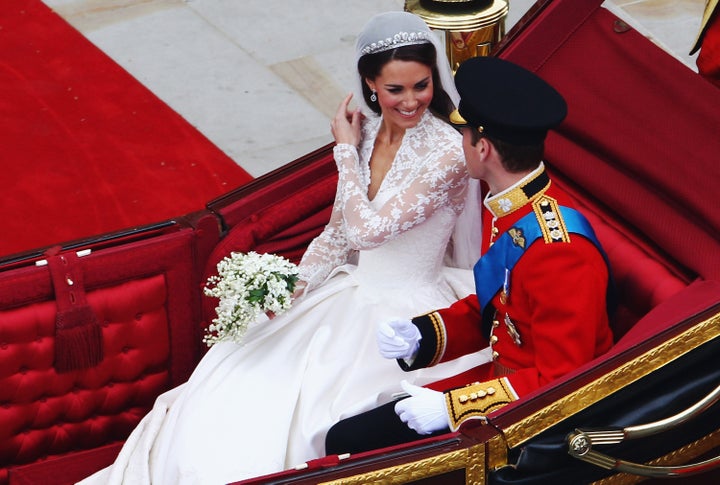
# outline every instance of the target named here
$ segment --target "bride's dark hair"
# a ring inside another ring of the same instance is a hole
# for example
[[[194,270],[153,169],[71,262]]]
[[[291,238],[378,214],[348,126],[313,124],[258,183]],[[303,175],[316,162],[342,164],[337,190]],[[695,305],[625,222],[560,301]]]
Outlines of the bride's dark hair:
[[[429,108],[437,115],[446,119],[455,108],[450,97],[442,87],[437,66],[437,55],[435,47],[430,43],[423,43],[403,46],[393,49],[363,56],[358,61],[358,72],[362,80],[367,79],[374,80],[380,73],[385,65],[392,60],[413,61],[418,62],[431,68],[433,83],[433,98]],[[364,99],[369,108],[379,115],[381,111],[378,103],[370,101],[371,90],[364,81],[361,83]]]

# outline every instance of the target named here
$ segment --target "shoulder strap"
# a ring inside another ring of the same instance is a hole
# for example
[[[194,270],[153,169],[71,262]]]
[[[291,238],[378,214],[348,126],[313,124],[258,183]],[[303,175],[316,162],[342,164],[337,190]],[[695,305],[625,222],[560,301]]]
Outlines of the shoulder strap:
[[[556,214],[552,218],[547,210],[537,210],[523,217],[497,239],[487,252],[480,258],[474,267],[474,275],[477,295],[481,308],[485,308],[502,286],[506,276],[506,271],[511,271],[530,245],[542,237],[546,243],[568,242],[570,233],[580,235],[588,239],[596,246],[603,256],[607,265],[607,259],[591,226],[585,217],[575,209],[563,206],[555,205]],[[555,227],[557,222],[561,227]]]

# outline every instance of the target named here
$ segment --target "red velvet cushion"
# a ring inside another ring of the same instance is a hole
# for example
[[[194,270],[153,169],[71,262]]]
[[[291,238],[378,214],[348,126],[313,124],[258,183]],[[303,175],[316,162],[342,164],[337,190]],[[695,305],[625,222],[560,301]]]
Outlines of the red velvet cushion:
[[[31,465],[13,467],[9,472],[9,485],[70,485],[88,476],[99,469],[112,464],[122,447],[122,443],[115,443],[90,450],[78,452],[57,459],[41,460]],[[5,483],[1,475],[0,476],[0,483]]]
[[[0,429],[0,462],[5,466],[22,464],[73,451],[91,448],[124,439],[149,409],[157,395],[187,379],[199,356],[199,300],[193,254],[195,235],[192,230],[184,229],[154,238],[96,252],[80,259],[88,302],[94,311],[102,328],[104,359],[98,366],[59,374],[53,366],[56,304],[54,300],[48,267],[26,267],[0,273]]]

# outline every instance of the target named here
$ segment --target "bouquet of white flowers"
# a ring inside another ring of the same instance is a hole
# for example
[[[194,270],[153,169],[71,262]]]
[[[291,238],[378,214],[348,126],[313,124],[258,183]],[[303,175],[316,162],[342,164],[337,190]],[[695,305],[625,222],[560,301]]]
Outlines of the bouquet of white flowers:
[[[210,276],[204,289],[205,294],[220,300],[216,308],[217,315],[207,329],[203,341],[209,346],[221,341],[231,340],[240,343],[249,324],[257,320],[261,314],[271,312],[276,315],[284,313],[291,305],[292,296],[298,279],[298,267],[281,256],[270,254],[259,254],[255,252],[241,253],[231,252],[230,256],[223,258],[217,265],[218,275]]]

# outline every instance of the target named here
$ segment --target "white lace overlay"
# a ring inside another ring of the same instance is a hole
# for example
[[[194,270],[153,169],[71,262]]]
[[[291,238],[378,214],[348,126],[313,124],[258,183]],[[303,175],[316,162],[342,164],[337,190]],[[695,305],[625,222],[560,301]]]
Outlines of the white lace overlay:
[[[391,167],[386,175],[374,200],[370,201],[367,194],[370,181],[370,160],[381,118],[367,118],[362,127],[362,141],[358,150],[351,145],[339,144],[333,150],[338,169],[338,189],[330,221],[320,236],[308,247],[300,266],[301,278],[308,282],[308,289],[316,287],[337,267],[347,262],[354,251],[370,249],[382,246],[422,223],[438,212],[449,211],[456,215],[463,211],[464,193],[467,186],[467,174],[458,133],[445,123],[426,112],[417,126],[407,130]],[[446,231],[442,230],[435,235],[443,238]]]
[[[452,128],[427,113],[416,128],[407,131],[395,161],[373,200],[368,200],[369,169],[368,162],[379,124],[376,118],[364,124],[364,141],[357,152],[352,146],[337,146],[335,153],[340,172],[338,193],[330,223],[307,251],[300,267],[315,289],[298,298],[287,313],[251,325],[241,346],[228,341],[214,345],[200,362],[188,382],[160,396],[152,410],[130,436],[114,464],[83,481],[83,485],[224,484],[286,469],[323,455],[326,432],[334,423],[390,401],[404,379],[419,386],[455,375],[488,360],[487,354],[479,353],[409,373],[379,354],[374,331],[378,322],[410,317],[445,307],[475,291],[472,270],[443,266],[446,248],[463,205],[467,183],[459,136]]]

